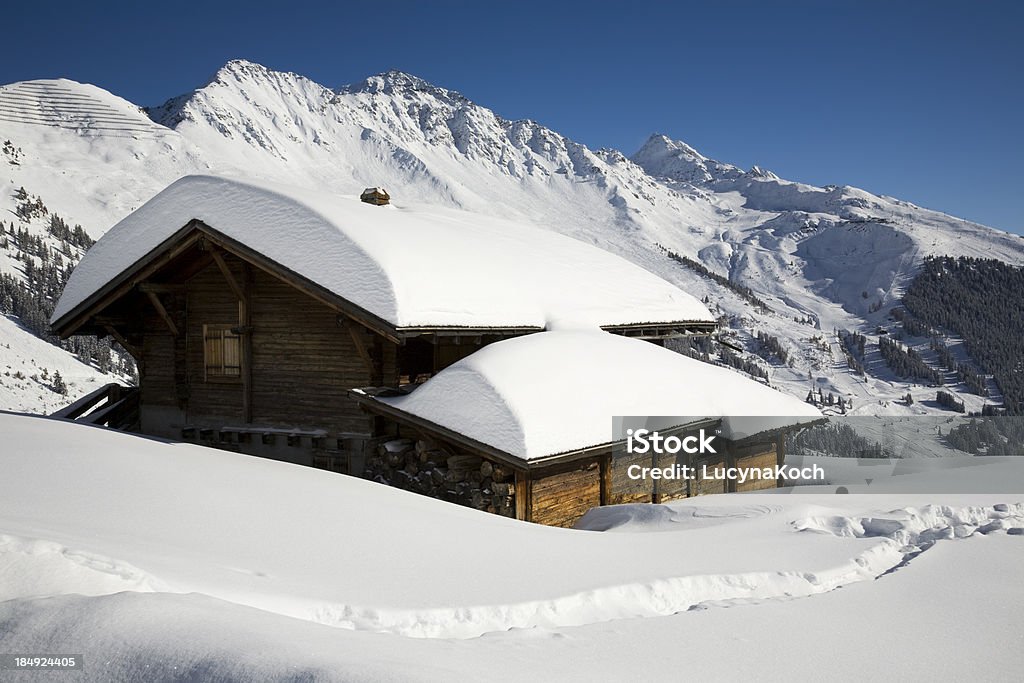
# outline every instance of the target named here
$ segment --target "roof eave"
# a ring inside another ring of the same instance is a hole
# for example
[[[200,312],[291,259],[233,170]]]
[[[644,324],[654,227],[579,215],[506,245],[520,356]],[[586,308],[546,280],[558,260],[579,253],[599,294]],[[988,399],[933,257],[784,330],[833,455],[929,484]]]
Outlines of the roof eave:
[[[380,401],[377,397],[382,388],[368,387],[350,390],[349,395],[364,409],[413,428],[428,431],[471,452],[509,465],[521,471],[530,471],[594,456],[610,454],[617,448],[625,448],[625,440],[612,441],[527,459],[472,438],[455,430]],[[708,416],[664,431],[671,432],[694,429],[720,423],[722,417]]]
[[[93,316],[130,291],[168,262],[181,254],[200,240],[204,239],[226,251],[291,284],[305,293],[349,316],[368,328],[397,343],[404,337],[390,322],[351,302],[217,230],[197,219],[193,219],[71,310],[51,323],[51,330],[60,337],[70,336],[85,325]]]

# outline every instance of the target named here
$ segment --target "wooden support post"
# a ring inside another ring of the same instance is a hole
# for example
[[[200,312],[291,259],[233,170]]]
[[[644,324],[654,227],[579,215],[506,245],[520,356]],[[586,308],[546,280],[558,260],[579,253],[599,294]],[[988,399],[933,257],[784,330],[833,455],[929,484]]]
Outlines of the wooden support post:
[[[146,291],[147,296],[160,316],[164,321],[173,336],[175,337],[179,336],[179,331],[168,312],[163,305],[158,296],[154,291]]]
[[[684,491],[687,498],[693,497],[695,495],[696,487],[694,481],[696,475],[686,478]],[[691,468],[695,467],[695,463],[694,456],[690,454],[685,454],[685,464]],[[695,472],[697,470],[691,470],[691,472]]]
[[[737,460],[732,448],[729,446],[729,442],[725,442],[726,446],[724,456],[724,466],[727,468],[735,467],[737,463]],[[728,478],[725,480],[726,484],[726,492],[735,493],[737,489],[737,480],[734,478]]]
[[[243,419],[246,424],[251,424],[253,412],[252,399],[252,361],[251,304],[251,296],[253,276],[251,269],[247,263],[243,262],[243,279],[241,292],[242,296],[239,299],[239,325],[242,331],[241,340],[241,361],[242,403]],[[221,258],[218,263],[224,263]]]
[[[612,475],[612,469],[613,455],[609,454],[601,458],[600,463],[600,506],[609,505],[611,500],[613,484]]]
[[[778,432],[775,447],[776,445],[776,460],[778,466],[785,466],[785,446],[786,430],[782,430]],[[775,483],[777,488],[782,487],[787,485],[784,479],[780,478]]]
[[[532,515],[531,488],[531,474],[527,471],[521,471],[517,470],[515,474],[515,493],[516,519],[523,521],[531,521]]]
[[[384,385],[383,372],[384,349],[382,338],[377,335],[373,335],[373,345],[371,353],[371,385],[380,386]]]

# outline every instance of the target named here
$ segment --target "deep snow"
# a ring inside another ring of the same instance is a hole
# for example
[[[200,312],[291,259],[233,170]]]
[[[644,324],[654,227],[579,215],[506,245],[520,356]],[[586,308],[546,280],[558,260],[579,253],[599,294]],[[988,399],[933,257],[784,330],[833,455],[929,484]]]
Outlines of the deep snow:
[[[63,422],[0,413],[5,442],[0,455],[0,652],[61,651],[85,654],[88,670],[67,680],[126,680],[177,675],[212,681],[308,675],[317,680],[437,680],[477,676],[527,680],[537,676],[576,680],[641,673],[658,680],[693,674],[713,680],[759,671],[758,679],[811,679],[969,674],[974,680],[1012,677],[1016,667],[1017,619],[1024,597],[1012,568],[1023,559],[1024,506],[1017,494],[741,494],[703,497],[664,505],[636,505],[594,510],[580,524],[603,532],[546,528],[493,516],[337,474],[188,445],[169,443]],[[1022,483],[1024,460],[1005,457],[1000,464],[958,468],[962,480]]]

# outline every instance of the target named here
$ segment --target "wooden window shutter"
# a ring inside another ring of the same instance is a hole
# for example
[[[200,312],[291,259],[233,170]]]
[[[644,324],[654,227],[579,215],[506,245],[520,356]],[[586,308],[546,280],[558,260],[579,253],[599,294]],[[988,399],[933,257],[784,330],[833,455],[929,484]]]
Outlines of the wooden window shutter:
[[[231,381],[241,379],[241,340],[239,335],[234,333],[231,325],[220,325],[208,324],[203,326],[205,374],[207,381]]]

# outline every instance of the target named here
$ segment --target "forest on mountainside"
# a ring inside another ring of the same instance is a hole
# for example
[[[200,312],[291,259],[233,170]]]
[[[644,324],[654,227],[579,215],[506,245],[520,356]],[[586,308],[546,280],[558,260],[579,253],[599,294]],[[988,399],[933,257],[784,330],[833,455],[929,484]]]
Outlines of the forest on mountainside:
[[[23,278],[10,273],[0,273],[0,314],[14,316],[22,327],[37,337],[74,354],[84,363],[93,365],[102,372],[134,376],[136,371],[134,360],[112,340],[83,336],[74,336],[63,340],[50,333],[49,319],[75,264],[94,242],[79,224],[72,227],[62,218],[48,209],[39,197],[31,195],[21,187],[14,195],[17,203],[15,214],[24,224],[41,220],[46,223],[45,235],[32,232],[26,227],[0,221],[0,253],[4,252],[21,265]]]
[[[971,357],[985,373],[992,375],[1002,395],[1005,412],[1011,415],[1024,415],[1024,268],[1015,267],[996,260],[945,256],[925,258],[921,271],[908,288],[903,298],[904,305],[917,319],[932,327],[947,329],[961,336]]]

